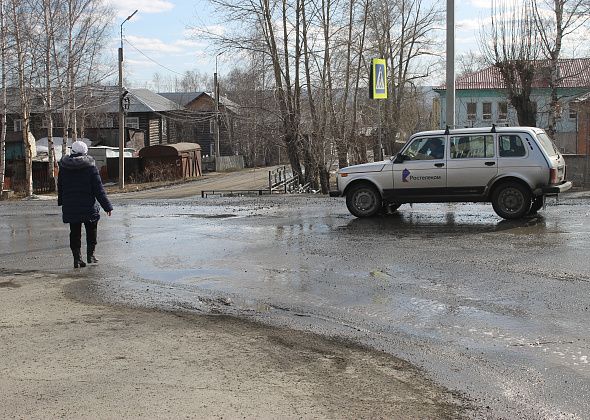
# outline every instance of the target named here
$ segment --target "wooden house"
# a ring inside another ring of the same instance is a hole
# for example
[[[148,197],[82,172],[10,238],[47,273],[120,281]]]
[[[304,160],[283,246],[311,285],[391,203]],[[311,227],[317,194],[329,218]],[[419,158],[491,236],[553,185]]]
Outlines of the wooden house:
[[[199,143],[202,148],[202,155],[207,156],[215,155],[215,100],[212,93],[204,92],[168,92],[158,94],[180,105],[186,110],[183,117],[175,120],[176,129],[179,137],[186,141]],[[234,133],[234,129],[239,109],[238,105],[222,95],[219,100],[220,146],[220,152],[222,156],[235,155],[238,151],[237,143]]]
[[[138,149],[148,145],[178,143],[175,125],[170,122],[181,108],[178,104],[146,89],[127,89],[124,104],[125,111],[126,145]],[[91,86],[78,89],[76,96],[77,120],[77,137],[90,139],[92,146],[119,146],[119,102],[119,88],[110,86]],[[7,159],[18,159],[24,157],[23,136],[23,123],[20,111],[20,98],[11,90],[8,99],[7,130]],[[30,130],[36,140],[47,136],[47,123],[43,107],[43,98],[38,95],[31,99]],[[54,99],[53,126],[53,136],[59,138],[72,137],[72,121],[68,125],[68,129],[64,131],[64,114],[59,95],[56,94]]]

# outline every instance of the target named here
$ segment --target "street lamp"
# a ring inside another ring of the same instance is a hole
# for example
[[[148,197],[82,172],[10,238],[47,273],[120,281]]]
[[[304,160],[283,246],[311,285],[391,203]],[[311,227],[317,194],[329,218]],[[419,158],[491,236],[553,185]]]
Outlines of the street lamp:
[[[123,91],[123,65],[122,67],[123,59],[123,27],[124,23],[130,20],[139,10],[136,10],[122,22],[120,26],[120,47],[118,51],[119,79],[119,152],[119,188],[124,189],[124,158],[125,136],[125,128],[123,104],[123,100],[125,95]]]
[[[219,112],[219,96],[218,73],[218,57],[226,52],[224,50],[216,55],[215,60],[214,86],[215,113],[214,128],[215,126],[215,152],[216,160],[215,158],[216,166],[216,170],[218,169],[219,165],[218,161],[220,156],[220,135]]]

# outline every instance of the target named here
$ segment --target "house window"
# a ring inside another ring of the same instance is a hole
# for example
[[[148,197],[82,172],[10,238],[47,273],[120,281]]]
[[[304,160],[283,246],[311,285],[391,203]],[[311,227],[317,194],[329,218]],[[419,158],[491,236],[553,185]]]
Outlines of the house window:
[[[19,132],[23,131],[23,120],[21,119],[16,119],[18,120],[14,120],[14,132]]]
[[[49,126],[49,121],[46,117],[42,118],[41,124],[41,128],[48,128]]]
[[[125,120],[125,127],[137,129],[139,129],[139,118],[137,117],[126,117]]]
[[[482,114],[483,120],[491,120],[492,118],[492,103],[488,102],[484,102],[483,105],[483,112]]]
[[[161,127],[162,133],[165,137],[167,134],[167,121],[165,117],[162,117],[161,122]]]
[[[211,119],[210,122],[210,134],[213,134],[215,131],[215,124],[214,119]]]
[[[503,121],[507,120],[508,108],[508,103],[506,102],[499,102],[498,105],[498,120]]]
[[[467,119],[470,120],[474,120],[476,119],[477,109],[477,104],[473,102],[469,102],[471,103],[467,103]]]
[[[577,110],[571,107],[569,107],[569,118],[572,119],[577,119]]]

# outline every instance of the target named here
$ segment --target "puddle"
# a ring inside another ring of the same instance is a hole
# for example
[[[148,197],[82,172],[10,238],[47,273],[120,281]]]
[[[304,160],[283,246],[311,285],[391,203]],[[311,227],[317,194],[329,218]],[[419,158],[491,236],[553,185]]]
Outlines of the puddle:
[[[228,269],[196,268],[198,269],[173,269],[161,270],[155,269],[149,270],[139,270],[138,273],[141,277],[151,280],[155,280],[167,282],[178,282],[183,281],[187,283],[194,283],[190,280],[194,279],[196,283],[202,280],[209,280],[213,278],[224,278],[236,275],[233,269]]]

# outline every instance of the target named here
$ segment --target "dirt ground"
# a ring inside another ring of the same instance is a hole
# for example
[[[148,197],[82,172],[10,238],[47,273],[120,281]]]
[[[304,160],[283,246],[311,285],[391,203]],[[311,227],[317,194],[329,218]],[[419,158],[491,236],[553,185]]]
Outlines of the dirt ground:
[[[14,272],[0,269],[0,392],[0,418],[401,418],[458,418],[464,412],[450,393],[435,386],[410,365],[385,354],[309,334],[271,328],[228,318],[139,310],[85,302],[79,298],[88,287],[87,280],[39,272]]]

